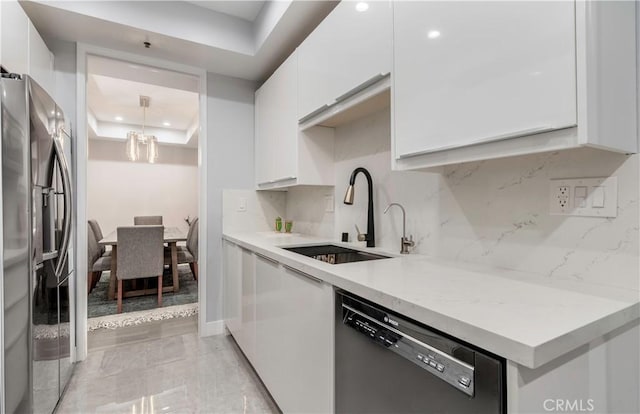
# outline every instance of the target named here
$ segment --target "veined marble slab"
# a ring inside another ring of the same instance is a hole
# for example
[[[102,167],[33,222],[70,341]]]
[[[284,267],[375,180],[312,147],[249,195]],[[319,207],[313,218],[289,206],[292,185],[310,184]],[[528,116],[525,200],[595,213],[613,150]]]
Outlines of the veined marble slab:
[[[529,368],[536,368],[627,323],[640,318],[640,292],[569,280],[561,280],[520,271],[513,271],[482,265],[442,260],[420,255],[401,256],[379,249],[368,249],[323,238],[304,236],[281,236],[272,232],[250,233],[225,233],[222,238],[323,280],[337,287],[348,291]],[[328,243],[396,256],[390,259],[335,265],[322,262],[285,250],[279,247],[321,244]]]

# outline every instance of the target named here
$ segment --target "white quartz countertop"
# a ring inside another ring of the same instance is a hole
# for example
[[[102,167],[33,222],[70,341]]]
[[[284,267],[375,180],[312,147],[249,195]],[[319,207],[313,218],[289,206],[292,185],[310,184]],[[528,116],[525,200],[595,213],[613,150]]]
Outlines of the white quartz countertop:
[[[223,237],[229,241],[321,279],[328,283],[362,297],[529,368],[536,368],[570,351],[618,328],[640,317],[640,292],[633,290],[616,289],[577,281],[559,280],[543,276],[472,264],[446,261],[418,255],[402,255],[377,249],[371,249],[314,237],[261,232],[263,233],[225,233]],[[332,265],[285,250],[280,247],[322,244],[326,243],[397,256],[390,259]]]

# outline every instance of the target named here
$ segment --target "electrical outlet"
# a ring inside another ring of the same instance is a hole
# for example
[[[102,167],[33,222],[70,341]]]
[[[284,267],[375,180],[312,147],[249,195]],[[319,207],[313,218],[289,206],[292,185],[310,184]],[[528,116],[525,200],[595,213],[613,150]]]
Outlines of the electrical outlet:
[[[554,179],[550,180],[549,195],[549,208],[550,214],[555,215],[583,216],[592,217],[617,217],[617,177],[603,177],[601,178],[588,178]]]
[[[556,208],[558,212],[565,213],[570,211],[571,205],[570,200],[571,202],[570,195],[570,187],[565,185],[561,185],[556,187],[554,196],[552,198],[552,202],[556,204]]]

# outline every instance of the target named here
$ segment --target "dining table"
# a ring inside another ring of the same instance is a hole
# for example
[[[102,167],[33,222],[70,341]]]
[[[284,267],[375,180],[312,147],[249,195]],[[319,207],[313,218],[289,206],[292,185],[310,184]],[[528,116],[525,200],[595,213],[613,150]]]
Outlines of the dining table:
[[[179,281],[177,264],[177,243],[187,239],[186,234],[177,227],[165,227],[163,241],[169,246],[171,254],[172,286],[163,286],[163,293],[168,292],[178,293],[179,289]],[[117,272],[117,230],[114,230],[98,242],[102,246],[111,246],[112,250],[111,257],[110,282],[109,281],[108,298],[111,300],[115,299],[117,282],[116,278]]]

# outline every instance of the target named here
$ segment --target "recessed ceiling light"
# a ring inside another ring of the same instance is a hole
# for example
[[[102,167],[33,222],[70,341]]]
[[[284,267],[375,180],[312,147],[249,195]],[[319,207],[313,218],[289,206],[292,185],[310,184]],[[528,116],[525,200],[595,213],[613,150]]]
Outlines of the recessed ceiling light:
[[[115,119],[117,121],[123,121],[123,117],[119,116],[116,116]]]
[[[172,125],[168,122],[166,121],[162,123],[164,124],[163,125],[167,127],[171,126]]]
[[[358,12],[363,12],[367,10],[368,10],[369,6],[368,3],[364,2],[358,2],[355,7]]]
[[[439,37],[440,37],[441,33],[437,30],[430,30],[427,35],[429,39],[435,39]]]

